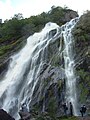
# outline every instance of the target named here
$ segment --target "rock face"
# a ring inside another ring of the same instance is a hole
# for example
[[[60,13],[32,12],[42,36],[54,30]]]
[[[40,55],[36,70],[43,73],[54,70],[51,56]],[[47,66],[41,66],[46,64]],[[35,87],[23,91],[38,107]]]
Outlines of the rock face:
[[[63,100],[64,102],[65,90],[65,83],[64,78],[65,80],[64,67],[63,58],[61,54],[58,54],[59,48],[58,42],[56,42],[49,46],[48,52],[50,55],[49,61],[51,61],[51,66],[47,65],[45,69],[43,69],[43,74],[41,74],[41,76],[35,88],[32,99],[30,108],[40,112],[42,111],[46,111],[52,116],[63,115],[62,106]],[[74,57],[76,65],[75,66],[77,78],[77,85],[78,97],[79,105],[84,104],[86,104],[86,106],[88,109],[87,113],[89,114],[90,110],[90,26],[89,18],[90,20],[90,13],[87,13],[82,16],[77,24],[73,30],[72,33],[74,37],[75,41],[75,49],[76,53]],[[53,57],[54,58],[50,59],[52,55]],[[63,48],[63,43],[62,45],[62,50]],[[56,51],[55,53],[51,51]]]
[[[0,49],[4,48],[7,46],[11,47],[7,49],[6,49],[5,53],[1,54],[0,55],[0,78],[3,77],[4,73],[7,71],[9,63],[11,60],[10,56],[14,54],[14,53],[18,51],[24,46],[26,42],[26,38],[24,37],[21,38],[17,40],[12,40],[14,44],[11,44],[13,43],[9,41],[8,43],[8,40],[2,44],[2,42],[0,42]],[[0,50],[0,51],[1,51],[2,50]]]
[[[60,46],[64,46],[60,44],[60,40],[61,42],[62,40],[60,37],[59,39],[51,40],[53,41],[49,43],[47,47],[47,50],[44,52],[47,54],[45,54],[47,58],[43,59],[43,66],[42,68],[38,79],[39,79],[33,93],[32,99],[30,105],[30,109],[33,109],[39,112],[39,113],[43,112],[47,112],[51,114],[51,116],[59,114],[61,115],[63,114],[62,107],[61,103],[64,101],[64,80],[65,76],[64,72],[62,56],[61,52],[62,50],[59,52]],[[52,32],[54,33],[53,30]]]
[[[2,109],[0,109],[0,120],[16,120],[10,116],[7,112]]]
[[[85,13],[87,14],[82,15],[79,21],[73,30],[73,33],[72,31],[75,41],[75,45],[76,57],[75,55],[76,67],[75,65],[76,69],[76,73],[78,78],[77,84],[79,93],[79,103],[84,104],[86,104],[88,109],[89,114],[90,112],[90,12]]]
[[[63,17],[63,21],[67,22],[76,17],[78,17],[78,15],[76,11],[68,10],[67,9],[67,13],[66,11],[64,18]]]

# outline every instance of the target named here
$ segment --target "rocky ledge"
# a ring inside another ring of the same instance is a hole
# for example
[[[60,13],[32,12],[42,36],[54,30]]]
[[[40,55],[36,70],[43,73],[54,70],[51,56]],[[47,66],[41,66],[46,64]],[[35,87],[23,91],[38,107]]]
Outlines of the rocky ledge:
[[[0,120],[16,120],[10,116],[7,112],[2,109],[0,109]]]

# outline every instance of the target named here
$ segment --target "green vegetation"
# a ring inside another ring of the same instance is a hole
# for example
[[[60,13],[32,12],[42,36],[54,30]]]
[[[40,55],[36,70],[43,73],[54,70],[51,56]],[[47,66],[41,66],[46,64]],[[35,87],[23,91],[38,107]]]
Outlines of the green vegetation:
[[[15,52],[22,48],[22,47],[25,43],[25,42],[24,39],[26,38],[35,33],[36,32],[40,31],[44,27],[47,22],[54,22],[58,24],[58,25],[62,25],[62,24],[66,23],[65,18],[64,20],[66,13],[73,10],[71,10],[66,7],[65,8],[52,6],[50,11],[41,13],[41,14],[34,16],[29,17],[31,18],[26,18],[24,19],[21,13],[16,14],[12,17],[13,18],[9,20],[5,20],[4,23],[0,23],[0,58],[1,56],[3,61],[4,57],[2,56],[10,56],[8,55],[12,52]],[[23,40],[23,36],[24,38]]]
[[[35,119],[38,120],[80,120],[76,117],[65,117],[57,118],[55,119],[54,117],[54,119],[50,117],[49,116],[45,118],[42,116],[39,117]]]
[[[83,59],[82,60],[82,61],[78,67],[75,69],[77,69],[77,73],[80,78],[79,83],[80,97],[80,101],[81,103],[85,103],[90,94],[90,76],[89,72],[90,68],[90,63],[89,65],[90,61],[89,62],[90,58],[90,11],[88,11],[82,15],[79,20],[72,32],[75,39],[76,56],[77,55],[79,56],[79,60]]]
[[[54,119],[56,119],[56,115],[57,109],[56,101],[54,97],[51,97],[51,98],[48,105],[48,112],[51,118],[52,117]]]
[[[82,49],[85,45],[85,48],[87,45],[87,48],[90,44],[90,11],[87,11],[87,13],[83,14],[80,18],[78,22],[73,30],[73,32],[72,32],[74,36],[76,44],[80,46],[79,47]]]
[[[81,68],[78,72],[79,77],[80,75],[80,80],[79,87],[81,92],[80,97],[80,101],[81,103],[85,103],[87,98],[89,95],[90,81],[90,74],[82,69]]]
[[[80,119],[74,116],[70,117],[65,116],[61,117],[58,117],[54,118],[48,115],[41,115],[37,117],[36,120],[78,120]]]
[[[70,10],[65,8],[59,7],[57,7],[53,6],[50,11],[46,13],[44,12],[39,15],[33,16],[32,16],[29,18],[23,19],[23,18],[22,14],[18,13],[19,14],[15,14],[13,18],[9,20],[7,20],[2,24],[0,24],[0,43],[2,40],[2,42],[7,40],[11,41],[9,40],[13,40],[13,38],[17,39],[23,36],[28,36],[34,33],[35,32],[40,31],[44,26],[47,22],[54,22],[60,25],[64,24],[65,22],[60,18],[63,18],[66,12],[66,11]]]
[[[59,119],[57,120],[78,120],[78,118],[74,116],[70,117],[66,117],[64,116]]]

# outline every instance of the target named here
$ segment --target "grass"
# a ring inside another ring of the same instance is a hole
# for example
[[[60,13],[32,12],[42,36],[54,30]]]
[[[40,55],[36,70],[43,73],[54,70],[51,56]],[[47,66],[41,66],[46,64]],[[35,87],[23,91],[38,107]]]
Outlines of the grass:
[[[60,118],[57,120],[78,120],[78,118],[74,116],[70,117],[64,117],[66,116]]]

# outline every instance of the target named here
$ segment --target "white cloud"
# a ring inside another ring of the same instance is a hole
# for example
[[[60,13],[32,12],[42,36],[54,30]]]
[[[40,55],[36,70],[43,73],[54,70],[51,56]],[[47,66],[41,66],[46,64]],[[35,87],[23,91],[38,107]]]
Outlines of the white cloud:
[[[89,10],[90,10],[90,0],[63,0],[64,5],[65,4],[70,8],[74,10],[79,12],[79,14],[83,14],[84,11]]]
[[[1,12],[0,13],[0,18],[3,18],[5,21],[5,19],[9,19],[11,17],[15,15],[13,14],[22,13],[24,17],[31,17],[29,16],[39,14],[44,11],[45,11],[45,12],[50,10],[51,6],[56,5],[54,6],[59,6],[64,7],[64,5],[65,5],[71,9],[72,9],[79,12],[79,14],[81,14],[86,10],[90,10],[89,4],[90,6],[90,0],[85,1],[87,0],[3,0],[5,1],[1,0],[0,1],[0,11],[3,11]]]
[[[15,11],[23,13],[23,14],[25,17],[29,17],[31,15],[37,14],[43,12],[43,11],[47,11],[50,10],[51,6],[55,5],[56,6],[60,6],[64,7],[64,5],[65,5],[71,9],[72,9],[79,12],[79,14],[82,14],[85,10],[89,9],[87,10],[90,10],[90,0],[85,1],[87,0],[31,0],[33,1],[29,0],[22,0],[22,2],[19,6],[18,4],[17,7]]]
[[[6,2],[4,2],[0,1],[0,12],[1,10],[0,15],[0,19],[3,19],[4,20],[9,18],[13,15],[14,11],[14,10],[11,5],[11,1],[10,0],[6,0]]]

